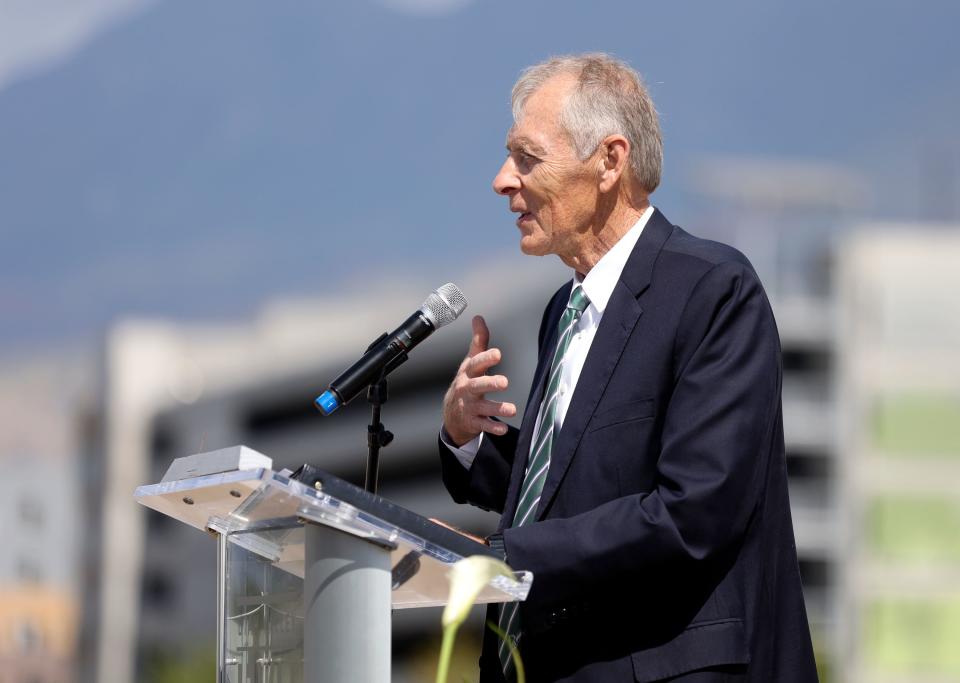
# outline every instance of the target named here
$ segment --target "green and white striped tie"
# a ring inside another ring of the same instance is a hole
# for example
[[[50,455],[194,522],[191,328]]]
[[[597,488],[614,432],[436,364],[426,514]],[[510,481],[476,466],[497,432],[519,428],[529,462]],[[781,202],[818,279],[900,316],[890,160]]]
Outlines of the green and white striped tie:
[[[589,300],[580,285],[576,285],[571,294],[570,299],[558,325],[558,340],[545,389],[540,418],[536,426],[517,508],[511,526],[522,526],[534,520],[551,459],[551,451],[555,433],[559,428],[556,417],[565,355],[574,334],[574,330],[583,312],[589,304]],[[518,609],[520,603],[513,602],[502,605],[498,626],[516,643],[520,633]],[[507,681],[513,680],[513,664],[509,649],[505,642],[500,642],[499,655]]]

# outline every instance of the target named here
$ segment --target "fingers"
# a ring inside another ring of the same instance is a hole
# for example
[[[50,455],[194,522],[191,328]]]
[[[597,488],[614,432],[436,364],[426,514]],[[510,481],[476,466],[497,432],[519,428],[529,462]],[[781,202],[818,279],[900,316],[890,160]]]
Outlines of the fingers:
[[[499,363],[502,359],[502,355],[499,349],[493,348],[481,352],[473,356],[465,358],[461,366],[461,372],[465,373],[468,377],[477,377],[484,374],[488,370]]]
[[[485,393],[507,390],[509,382],[504,375],[486,375],[488,370],[499,363],[502,357],[499,349],[489,349],[489,331],[482,316],[475,316],[472,322],[473,334],[468,352],[446,394],[443,407],[444,428],[455,444],[463,444],[482,432],[498,435],[507,434],[508,426],[491,418],[508,418],[517,415],[516,406],[512,403],[492,401],[485,398]]]
[[[502,375],[482,375],[467,380],[465,387],[468,391],[476,396],[482,397],[484,393],[502,391],[507,389],[509,385],[508,379]]]
[[[472,394],[467,387],[462,385],[458,388],[451,387],[444,399],[443,416],[444,428],[455,445],[462,445],[483,432],[503,436],[507,431],[507,425],[490,418],[509,418],[517,415],[517,407],[514,403],[493,401],[484,398],[482,394]]]
[[[473,334],[467,356],[469,358],[487,350],[489,342],[489,331],[482,316],[477,315],[472,318],[472,326]]]
[[[507,434],[508,427],[505,423],[492,419],[492,417],[511,417],[516,415],[516,407],[511,403],[502,403],[485,400],[479,400],[474,403],[469,417],[467,421],[471,432],[476,434],[482,431],[497,435]]]
[[[475,424],[475,428],[479,431],[501,436],[506,434],[508,430],[508,426],[506,424],[487,418],[478,418]]]
[[[516,407],[513,403],[505,402],[497,402],[484,399],[478,402],[478,414],[485,416],[514,417],[517,413]]]

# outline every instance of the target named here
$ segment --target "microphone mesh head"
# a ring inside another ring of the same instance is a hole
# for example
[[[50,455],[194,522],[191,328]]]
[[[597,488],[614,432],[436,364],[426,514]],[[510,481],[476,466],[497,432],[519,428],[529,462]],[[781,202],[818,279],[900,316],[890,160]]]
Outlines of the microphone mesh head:
[[[430,294],[423,304],[420,310],[437,329],[450,323],[457,319],[467,306],[467,301],[461,290],[454,283],[447,283]]]

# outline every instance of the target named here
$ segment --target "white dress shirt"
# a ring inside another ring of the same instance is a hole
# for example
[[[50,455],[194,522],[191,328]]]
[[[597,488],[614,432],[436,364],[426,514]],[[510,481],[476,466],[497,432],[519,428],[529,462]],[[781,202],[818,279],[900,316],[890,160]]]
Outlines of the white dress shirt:
[[[579,274],[575,275],[575,282],[581,285],[590,302],[577,323],[573,337],[564,355],[556,414],[555,433],[559,431],[567,412],[582,369],[607,305],[629,257],[655,208],[648,206],[628,232],[607,252],[581,280]],[[470,468],[480,446],[483,433],[458,448],[452,445],[441,429],[441,439],[466,469]],[[540,419],[541,404],[538,414],[538,423]]]

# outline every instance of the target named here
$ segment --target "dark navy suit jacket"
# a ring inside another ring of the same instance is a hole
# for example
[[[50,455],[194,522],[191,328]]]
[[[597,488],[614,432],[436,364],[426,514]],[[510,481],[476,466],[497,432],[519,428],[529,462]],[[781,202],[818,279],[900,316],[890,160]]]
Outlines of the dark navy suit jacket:
[[[796,555],[787,490],[781,404],[781,367],[779,338],[770,306],[755,272],[744,256],[730,247],[691,236],[655,211],[642,233],[609,300],[557,438],[534,524],[503,529],[514,513],[559,320],[570,291],[570,282],[557,291],[547,306],[540,328],[538,365],[522,425],[502,437],[486,435],[472,467],[467,470],[441,445],[443,480],[454,499],[503,513],[501,527],[510,566],[535,573],[533,586],[520,611],[523,632],[520,647],[530,681],[598,682],[684,680],[807,683],[817,680]],[[502,680],[494,637],[488,632],[481,661],[481,682]]]

